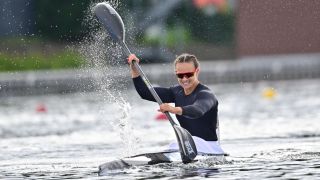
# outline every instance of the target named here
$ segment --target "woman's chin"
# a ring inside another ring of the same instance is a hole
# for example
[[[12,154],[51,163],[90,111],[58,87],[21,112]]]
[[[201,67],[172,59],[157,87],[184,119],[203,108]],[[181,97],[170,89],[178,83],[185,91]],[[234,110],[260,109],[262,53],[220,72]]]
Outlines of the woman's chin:
[[[187,83],[189,84],[185,84],[181,83],[180,85],[185,89],[187,89],[191,87],[191,84]]]

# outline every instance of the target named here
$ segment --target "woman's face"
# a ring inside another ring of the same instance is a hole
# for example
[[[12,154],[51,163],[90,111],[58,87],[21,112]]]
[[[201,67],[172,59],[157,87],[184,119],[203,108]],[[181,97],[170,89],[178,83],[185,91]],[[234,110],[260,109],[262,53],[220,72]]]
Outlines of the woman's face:
[[[199,68],[196,69],[193,63],[194,62],[184,62],[182,63],[177,63],[175,67],[175,72],[177,76],[179,84],[185,89],[193,88],[193,87],[197,85],[198,81]],[[179,76],[181,77],[178,77]]]

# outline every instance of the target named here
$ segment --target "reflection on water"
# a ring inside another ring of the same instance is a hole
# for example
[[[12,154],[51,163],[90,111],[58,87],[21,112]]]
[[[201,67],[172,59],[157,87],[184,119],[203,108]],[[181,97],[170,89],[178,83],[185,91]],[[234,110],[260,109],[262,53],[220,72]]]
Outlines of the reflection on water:
[[[133,153],[152,152],[157,151],[175,138],[174,133],[169,123],[164,121],[155,121],[157,105],[140,99],[134,90],[129,90],[122,96],[128,104],[121,103],[126,108],[122,109],[118,104],[101,98],[101,93],[94,93],[59,95],[24,97],[1,97],[0,106],[0,178],[4,179],[31,178],[29,179],[97,178],[98,166],[107,161]],[[223,148],[230,154],[225,164],[213,164],[209,162],[199,162],[187,165],[181,164],[161,164],[149,166],[137,167],[112,172],[103,178],[122,179],[150,179],[154,178],[171,179],[189,178],[194,179],[201,179],[205,177],[211,177],[224,179],[299,178],[315,179],[320,177],[320,143],[320,126],[318,122],[319,117],[320,97],[318,93],[320,86],[319,80],[312,80],[227,84],[214,85],[210,86],[218,97],[222,144]],[[266,88],[271,88],[275,91],[271,98],[264,95]],[[45,105],[47,112],[39,112],[36,107],[40,104]],[[118,125],[130,128],[121,132]],[[125,145],[130,143],[136,145],[135,149]],[[121,118],[127,120],[120,123],[114,124]],[[126,115],[120,113],[126,111]],[[124,132],[126,136],[120,135]]]

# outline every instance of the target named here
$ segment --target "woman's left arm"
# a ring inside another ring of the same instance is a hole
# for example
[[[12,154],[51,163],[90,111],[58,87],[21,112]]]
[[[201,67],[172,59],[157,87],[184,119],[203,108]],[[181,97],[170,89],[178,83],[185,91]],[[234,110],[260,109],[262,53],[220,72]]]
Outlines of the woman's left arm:
[[[199,92],[199,93],[196,98],[195,102],[191,105],[189,105],[181,107],[182,111],[182,116],[192,119],[200,118],[202,116],[207,112],[215,105],[218,103],[218,102],[213,94],[209,91],[204,90],[204,91]]]

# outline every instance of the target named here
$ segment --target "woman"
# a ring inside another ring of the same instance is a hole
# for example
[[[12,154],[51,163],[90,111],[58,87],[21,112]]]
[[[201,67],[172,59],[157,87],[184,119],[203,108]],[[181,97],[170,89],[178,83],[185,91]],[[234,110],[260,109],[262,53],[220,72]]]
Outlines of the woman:
[[[223,154],[224,153],[218,142],[218,137],[216,132],[218,119],[218,101],[210,89],[206,86],[200,83],[198,79],[200,70],[200,66],[199,62],[195,56],[190,54],[183,54],[178,56],[174,62],[176,76],[179,84],[168,88],[160,87],[154,87],[155,90],[164,103],[160,105],[159,111],[164,112],[169,112],[175,114],[177,119],[182,127],[189,131],[195,141],[198,152],[207,153]],[[139,64],[139,60],[133,53],[127,58],[131,68],[131,73],[135,88],[140,96],[144,99],[152,101],[156,101],[155,100],[140,76],[138,71],[131,62],[134,60]],[[178,149],[178,145],[176,143],[172,143],[169,147],[169,149]],[[167,103],[175,103],[175,107],[171,105]]]

